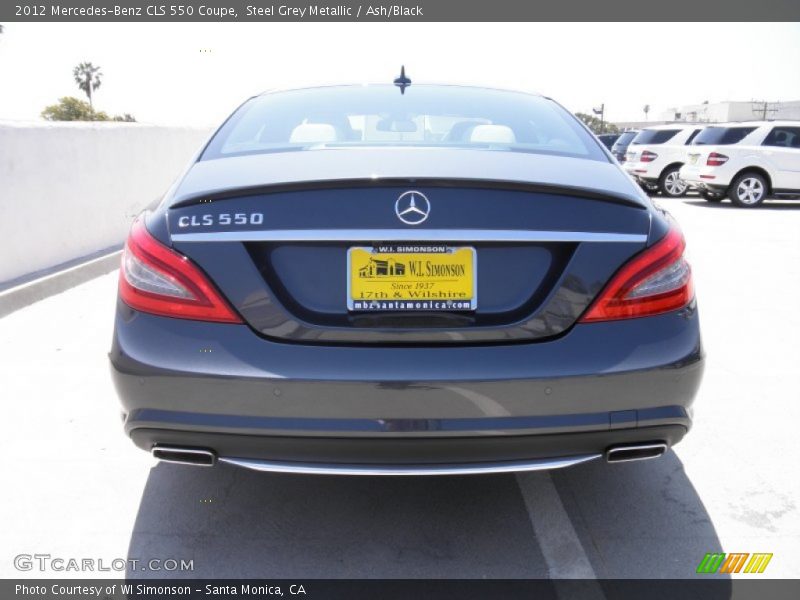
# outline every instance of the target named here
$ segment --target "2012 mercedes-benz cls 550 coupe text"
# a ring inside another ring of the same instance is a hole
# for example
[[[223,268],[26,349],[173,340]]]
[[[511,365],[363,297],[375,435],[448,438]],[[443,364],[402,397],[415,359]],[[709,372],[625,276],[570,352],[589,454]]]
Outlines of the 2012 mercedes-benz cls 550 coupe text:
[[[134,222],[123,256],[111,360],[113,378],[123,405],[125,429],[136,445],[167,461],[205,465],[224,462],[266,471],[360,474],[437,474],[512,471],[560,467],[602,457],[612,462],[657,457],[682,438],[691,425],[691,408],[703,371],[703,355],[690,268],[683,256],[684,238],[670,216],[657,208],[579,121],[551,99],[522,93],[456,86],[410,85],[341,86],[269,93],[248,100],[220,127],[158,206]]]

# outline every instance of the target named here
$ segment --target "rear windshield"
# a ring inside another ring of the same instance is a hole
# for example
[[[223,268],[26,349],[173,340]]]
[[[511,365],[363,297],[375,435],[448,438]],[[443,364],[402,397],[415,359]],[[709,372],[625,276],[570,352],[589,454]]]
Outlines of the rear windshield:
[[[614,147],[623,147],[629,145],[630,141],[638,134],[634,130],[629,132],[623,132],[614,144]]]
[[[342,147],[421,147],[474,148],[559,155],[607,161],[607,157],[591,134],[569,113],[550,99],[521,93],[452,86],[412,86],[402,94],[395,86],[348,86],[306,89],[268,94],[251,99],[238,109],[213,138],[200,160],[259,153],[303,151]]]
[[[662,144],[673,138],[681,129],[662,129],[658,130],[652,129],[644,129],[631,141],[631,144],[650,144],[648,145]]]
[[[756,127],[707,127],[696,136],[691,145],[727,145],[737,143],[756,129]]]

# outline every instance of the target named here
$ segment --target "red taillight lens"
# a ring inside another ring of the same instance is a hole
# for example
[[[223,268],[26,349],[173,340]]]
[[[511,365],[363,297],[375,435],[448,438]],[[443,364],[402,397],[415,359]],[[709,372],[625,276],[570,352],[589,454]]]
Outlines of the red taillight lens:
[[[640,161],[646,163],[654,161],[658,156],[658,155],[650,151],[643,151],[640,158]]]
[[[729,160],[728,156],[716,152],[712,152],[707,156],[706,166],[720,166],[724,164]]]
[[[579,321],[584,322],[594,322],[650,316],[680,309],[688,305],[693,298],[694,293],[690,267],[683,256],[685,242],[682,233],[677,229],[670,229],[664,238],[629,261],[612,279]]]
[[[186,257],[166,247],[149,234],[142,219],[138,219],[133,225],[123,252],[119,283],[119,294],[123,302],[135,309],[149,313],[179,318],[230,323],[238,323],[242,321],[197,266]]]

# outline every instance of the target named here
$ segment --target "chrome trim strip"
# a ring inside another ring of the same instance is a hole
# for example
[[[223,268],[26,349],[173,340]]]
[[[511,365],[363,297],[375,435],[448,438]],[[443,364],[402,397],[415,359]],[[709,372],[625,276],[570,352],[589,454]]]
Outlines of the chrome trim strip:
[[[652,443],[654,444],[625,445],[609,448],[606,453],[606,461],[610,463],[632,462],[633,461],[646,460],[661,457],[667,450],[667,444],[663,443]],[[630,451],[639,451],[642,450],[660,450],[660,452],[651,456],[647,456],[631,458],[614,459],[612,458],[615,453]]]
[[[599,453],[566,457],[502,462],[498,463],[472,463],[439,465],[435,464],[394,465],[390,464],[373,465],[367,464],[340,464],[332,463],[322,464],[295,462],[274,461],[229,457],[218,457],[219,462],[259,471],[269,472],[316,475],[377,476],[418,476],[508,473],[562,468],[597,459],[603,456]]]
[[[280,229],[272,230],[174,233],[171,237],[174,242],[250,242],[254,241],[285,242],[327,241],[334,242],[531,242],[591,242],[642,243],[647,241],[647,235],[609,232],[510,230],[476,229]]]

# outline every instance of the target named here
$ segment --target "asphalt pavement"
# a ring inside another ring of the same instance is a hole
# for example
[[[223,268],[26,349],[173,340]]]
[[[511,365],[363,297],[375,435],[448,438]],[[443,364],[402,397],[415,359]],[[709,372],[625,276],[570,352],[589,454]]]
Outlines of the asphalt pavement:
[[[660,201],[682,224],[695,277],[707,357],[706,375],[695,406],[695,426],[683,442],[658,460],[612,465],[597,461],[563,470],[530,474],[426,478],[363,478],[264,474],[230,467],[198,468],[156,463],[124,436],[105,357],[110,345],[117,273],[108,274],[0,318],[0,359],[5,428],[0,440],[0,463],[4,491],[0,496],[0,577],[44,577],[228,577],[515,578],[526,577],[613,578],[691,577],[706,552],[770,552],[774,556],[763,576],[800,578],[800,495],[798,426],[800,411],[800,203],[772,202],[759,210],[742,210],[689,198]],[[19,571],[14,558],[20,554],[47,554],[54,558],[94,559],[96,569],[117,559],[141,561],[120,571]],[[193,571],[141,571],[139,565],[153,559],[192,560]]]

